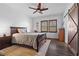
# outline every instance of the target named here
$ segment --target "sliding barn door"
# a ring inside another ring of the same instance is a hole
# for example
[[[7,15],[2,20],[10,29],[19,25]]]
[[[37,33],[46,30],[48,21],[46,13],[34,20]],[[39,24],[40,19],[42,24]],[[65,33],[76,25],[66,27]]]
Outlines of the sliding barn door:
[[[68,17],[68,44],[70,45],[71,49],[76,56],[78,53],[78,31],[77,33],[78,25],[78,5],[76,4],[74,4],[70,10],[69,8]]]

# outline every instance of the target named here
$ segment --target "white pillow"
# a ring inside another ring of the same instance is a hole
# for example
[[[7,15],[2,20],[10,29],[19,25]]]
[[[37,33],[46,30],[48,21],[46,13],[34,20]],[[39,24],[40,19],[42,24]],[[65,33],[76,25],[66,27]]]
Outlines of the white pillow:
[[[21,33],[26,33],[28,31],[25,29],[18,29],[18,32]]]

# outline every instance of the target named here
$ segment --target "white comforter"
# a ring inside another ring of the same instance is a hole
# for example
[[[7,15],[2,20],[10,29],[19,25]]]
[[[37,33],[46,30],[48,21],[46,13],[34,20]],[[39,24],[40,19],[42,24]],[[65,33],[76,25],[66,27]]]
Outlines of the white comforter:
[[[37,49],[37,44],[36,39],[38,35],[45,34],[43,33],[15,33],[17,34],[13,34],[12,43],[13,43],[23,44],[31,46],[35,49]]]

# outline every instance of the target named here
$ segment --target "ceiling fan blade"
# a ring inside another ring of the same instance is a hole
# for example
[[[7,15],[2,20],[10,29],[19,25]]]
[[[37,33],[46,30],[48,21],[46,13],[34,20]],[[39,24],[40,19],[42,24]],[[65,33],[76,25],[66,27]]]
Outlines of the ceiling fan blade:
[[[28,8],[32,9],[37,10],[36,8],[30,7]]]
[[[39,11],[49,10],[48,9],[48,8],[44,8]]]
[[[33,12],[33,14],[37,12],[37,10]]]

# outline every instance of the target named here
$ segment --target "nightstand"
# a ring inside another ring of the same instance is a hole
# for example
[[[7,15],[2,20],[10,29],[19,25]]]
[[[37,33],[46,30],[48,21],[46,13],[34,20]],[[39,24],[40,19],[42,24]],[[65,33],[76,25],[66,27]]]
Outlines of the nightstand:
[[[12,37],[10,36],[3,36],[5,37],[0,37],[0,49],[7,48],[5,47],[11,46],[11,41]]]

